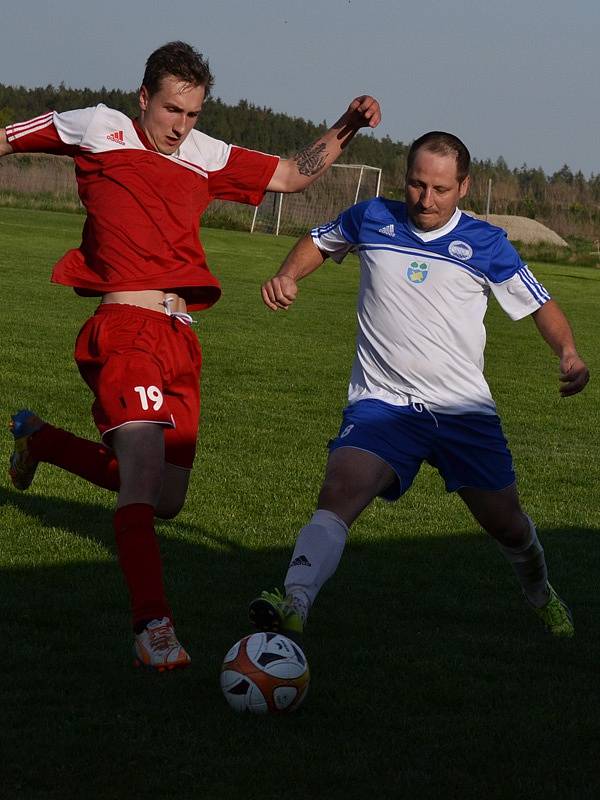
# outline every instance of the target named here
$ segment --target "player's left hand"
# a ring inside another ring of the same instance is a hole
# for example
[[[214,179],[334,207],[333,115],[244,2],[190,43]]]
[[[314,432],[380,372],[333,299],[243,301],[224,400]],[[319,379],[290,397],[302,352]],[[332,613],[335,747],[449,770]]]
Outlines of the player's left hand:
[[[576,394],[583,390],[590,378],[590,374],[586,364],[577,354],[564,356],[560,359],[560,379],[561,383],[560,392],[561,396],[566,397]]]
[[[348,124],[352,127],[355,128],[369,127],[374,128],[381,122],[381,112],[379,102],[374,98],[367,95],[356,97],[350,104],[347,111],[349,118]]]

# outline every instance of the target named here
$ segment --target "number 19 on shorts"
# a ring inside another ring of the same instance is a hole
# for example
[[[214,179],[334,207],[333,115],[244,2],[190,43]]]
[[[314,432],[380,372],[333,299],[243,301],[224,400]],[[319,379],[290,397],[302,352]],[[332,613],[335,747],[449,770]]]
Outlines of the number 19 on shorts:
[[[149,387],[139,386],[134,387],[134,391],[139,395],[141,406],[144,411],[149,410],[151,404],[154,411],[158,411],[161,407],[163,403],[163,396],[159,388],[153,385],[147,386]]]

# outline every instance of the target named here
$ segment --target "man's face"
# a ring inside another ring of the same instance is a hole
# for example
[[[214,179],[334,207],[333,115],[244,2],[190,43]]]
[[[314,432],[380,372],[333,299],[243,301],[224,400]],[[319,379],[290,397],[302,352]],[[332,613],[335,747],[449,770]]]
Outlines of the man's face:
[[[450,220],[460,199],[466,195],[469,187],[469,176],[460,183],[457,176],[457,162],[454,156],[435,153],[422,148],[417,151],[412,165],[406,176],[405,190],[408,215],[415,226],[424,231],[432,231],[442,227]]]
[[[151,96],[144,85],[142,86],[139,97],[141,126],[149,140],[160,153],[167,155],[175,153],[194,126],[202,107],[205,96],[205,87],[192,85],[181,80],[174,76],[166,76],[162,80],[158,91]]]

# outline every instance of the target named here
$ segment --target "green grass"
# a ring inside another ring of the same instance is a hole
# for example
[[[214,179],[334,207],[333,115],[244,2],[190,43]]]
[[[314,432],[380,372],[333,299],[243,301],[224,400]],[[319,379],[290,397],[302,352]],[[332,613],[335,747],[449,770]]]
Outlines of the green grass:
[[[357,522],[341,567],[318,600],[306,638],[313,680],[305,707],[290,718],[239,717],[228,709],[217,685],[221,659],[230,645],[247,632],[246,604],[260,589],[280,585],[295,535],[313,509],[325,462],[327,439],[337,431],[353,351],[356,262],[327,266],[303,283],[297,305],[287,313],[269,314],[260,301],[259,284],[276,269],[292,240],[207,229],[203,234],[212,267],[223,283],[224,297],[215,308],[196,317],[204,349],[203,414],[200,445],[187,505],[176,521],[158,524],[168,586],[180,636],[194,658],[190,670],[158,677],[132,669],[126,595],[116,561],[111,524],[113,496],[44,464],[27,494],[14,492],[6,475],[0,486],[0,593],[3,605],[4,645],[1,663],[3,796],[19,798],[233,798],[479,798],[594,798],[598,796],[598,676],[600,661],[598,442],[600,392],[595,376],[583,394],[564,401],[557,394],[557,364],[528,319],[512,324],[493,303],[488,314],[487,371],[515,458],[523,503],[540,528],[554,584],[570,600],[578,627],[575,641],[550,641],[524,606],[509,568],[454,496],[446,496],[436,472],[425,466],[410,493],[397,504],[374,503]],[[3,356],[1,416],[24,405],[83,436],[96,437],[89,413],[90,397],[72,361],[73,338],[96,303],[48,282],[51,265],[67,248],[77,244],[82,220],[77,215],[0,208],[3,281],[1,325]],[[534,271],[568,312],[593,376],[600,372],[600,273],[583,267],[533,264]],[[9,433],[0,438],[4,464],[10,451]]]

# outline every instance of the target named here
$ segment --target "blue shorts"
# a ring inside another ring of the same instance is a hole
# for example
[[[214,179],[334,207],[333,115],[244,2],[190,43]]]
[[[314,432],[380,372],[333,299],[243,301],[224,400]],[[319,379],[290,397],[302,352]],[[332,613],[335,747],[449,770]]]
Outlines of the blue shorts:
[[[330,452],[342,447],[350,447],[373,453],[390,465],[398,477],[398,482],[380,495],[388,500],[396,500],[409,489],[424,460],[436,468],[444,480],[448,493],[466,487],[497,491],[512,485],[515,480],[512,458],[497,415],[473,414],[456,415],[431,413],[422,405],[395,406],[378,400],[366,399],[349,406],[344,410],[342,423],[338,437],[329,443]]]

